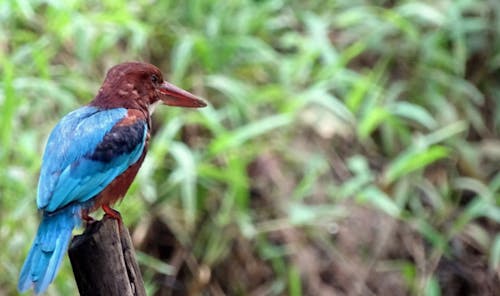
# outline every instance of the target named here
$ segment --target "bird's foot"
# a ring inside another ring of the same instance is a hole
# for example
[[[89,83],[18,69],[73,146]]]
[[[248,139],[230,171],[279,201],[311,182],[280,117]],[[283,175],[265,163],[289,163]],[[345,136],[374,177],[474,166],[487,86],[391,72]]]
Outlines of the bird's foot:
[[[82,210],[81,217],[87,224],[91,224],[95,222],[95,219],[93,217],[89,216],[89,210]]]
[[[114,219],[122,221],[121,216],[121,215],[118,211],[113,209],[107,205],[102,205],[102,208],[105,213],[110,217]]]

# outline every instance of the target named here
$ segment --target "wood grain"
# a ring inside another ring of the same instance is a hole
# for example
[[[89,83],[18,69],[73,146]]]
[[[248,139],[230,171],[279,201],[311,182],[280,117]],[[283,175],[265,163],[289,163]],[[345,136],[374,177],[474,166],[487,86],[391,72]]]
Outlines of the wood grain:
[[[83,234],[74,237],[69,248],[69,255],[78,288],[81,296],[146,296],[142,276],[135,258],[134,249],[127,229],[120,220],[114,219],[105,215],[102,221],[98,221],[94,222],[87,227]]]

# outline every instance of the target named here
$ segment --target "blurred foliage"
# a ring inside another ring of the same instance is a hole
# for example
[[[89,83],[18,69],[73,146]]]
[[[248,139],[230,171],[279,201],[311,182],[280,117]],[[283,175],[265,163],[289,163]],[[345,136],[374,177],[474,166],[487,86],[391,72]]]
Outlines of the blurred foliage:
[[[224,1],[124,1],[118,0],[96,1],[20,1],[0,0],[0,282],[0,294],[14,295],[18,272],[36,230],[35,200],[38,172],[46,138],[59,118],[93,98],[109,66],[128,60],[144,60],[159,66],[171,81],[207,99],[211,106],[195,111],[160,107],[154,117],[155,132],[148,156],[125,201],[117,206],[126,221],[138,234],[157,217],[166,224],[184,249],[190,252],[188,268],[199,290],[211,295],[223,290],[230,295],[319,295],[317,288],[328,286],[338,293],[348,293],[339,272],[329,277],[346,260],[366,262],[366,278],[349,278],[359,295],[385,294],[366,283],[379,271],[390,272],[402,279],[404,295],[442,295],[451,289],[439,274],[444,263],[461,264],[474,253],[484,275],[498,284],[500,271],[500,172],[500,103],[500,5],[497,0],[377,1],[360,0],[314,1],[246,0]],[[173,275],[173,267],[145,253],[138,253],[150,295],[163,288],[157,274]],[[249,252],[253,264],[265,266],[268,276],[257,282],[226,269],[240,252]],[[346,235],[359,242],[368,239],[349,227],[351,220],[382,233],[370,244],[375,250],[346,250],[341,238]],[[76,290],[67,259],[48,295],[74,295]],[[388,227],[370,219],[382,216],[391,221]],[[383,252],[394,245],[407,253]],[[319,261],[310,260],[309,254],[321,254]],[[389,237],[400,228],[405,235]],[[371,214],[356,216],[357,208]]]

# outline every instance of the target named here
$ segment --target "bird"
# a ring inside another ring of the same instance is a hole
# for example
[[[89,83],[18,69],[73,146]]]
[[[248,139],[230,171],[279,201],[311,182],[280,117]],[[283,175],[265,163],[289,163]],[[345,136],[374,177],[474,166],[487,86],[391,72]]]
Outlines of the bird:
[[[206,103],[200,98],[164,80],[161,72],[156,66],[141,62],[125,62],[112,67],[108,70],[103,83],[94,99],[86,105],[67,114],[58,122],[49,135],[42,159],[36,199],[36,203],[42,217],[34,240],[20,272],[18,283],[19,293],[33,288],[36,295],[43,293],[55,278],[68,247],[74,228],[81,226],[84,221],[93,221],[89,214],[100,208],[112,218],[121,219],[120,214],[112,208],[113,204],[124,197],[145,158],[150,140],[151,122],[151,115],[158,104],[162,103],[166,105],[193,108],[205,107]]]

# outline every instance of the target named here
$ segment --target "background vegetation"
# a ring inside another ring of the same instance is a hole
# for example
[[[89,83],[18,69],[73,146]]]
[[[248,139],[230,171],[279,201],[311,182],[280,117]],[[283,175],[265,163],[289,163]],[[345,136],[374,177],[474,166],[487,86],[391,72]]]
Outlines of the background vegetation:
[[[54,125],[65,114],[92,99],[109,67],[126,60],[140,60],[154,63],[162,69],[169,80],[207,99],[211,105],[203,110],[159,108],[154,118],[155,133],[148,158],[124,202],[117,206],[132,232],[150,295],[498,295],[500,284],[500,175],[498,169],[500,162],[500,4],[497,0],[411,1],[390,0],[284,1],[280,0],[100,1],[16,1],[4,0],[0,2],[0,295],[14,295],[18,273],[38,225],[35,202],[38,172],[46,138]],[[77,293],[67,258],[48,295],[73,295]]]

